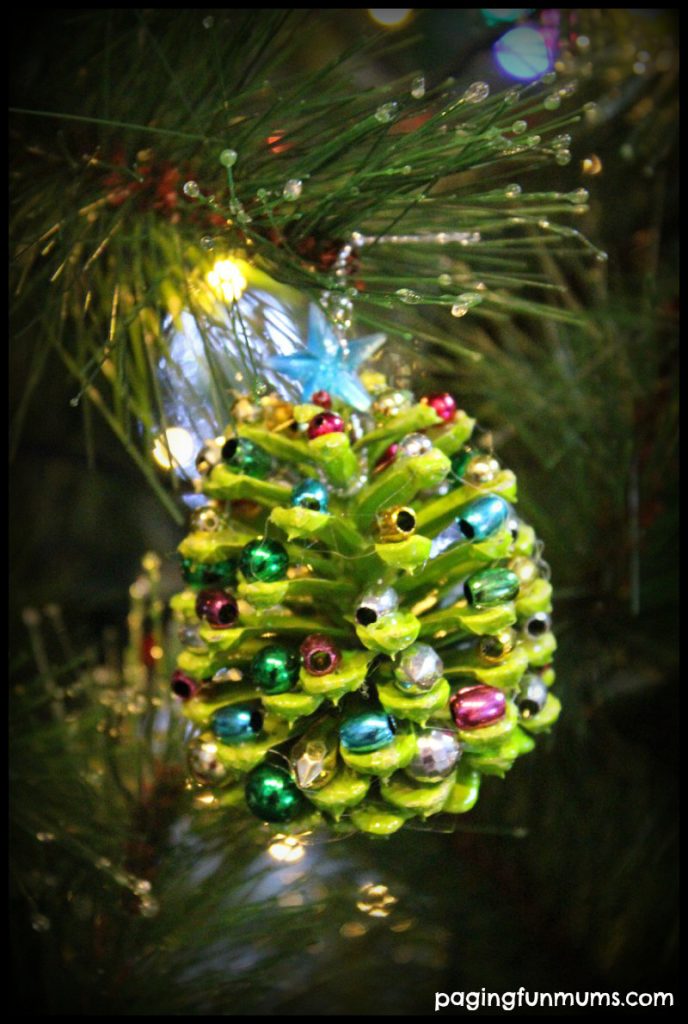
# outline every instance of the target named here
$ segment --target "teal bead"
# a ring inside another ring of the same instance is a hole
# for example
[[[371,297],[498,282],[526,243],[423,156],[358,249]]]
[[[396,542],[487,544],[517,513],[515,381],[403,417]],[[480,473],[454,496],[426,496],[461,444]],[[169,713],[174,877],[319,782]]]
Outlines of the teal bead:
[[[269,474],[272,468],[272,460],[268,453],[257,445],[245,438],[229,438],[222,447],[222,459],[237,473],[264,480]]]
[[[509,569],[499,568],[486,568],[475,573],[464,583],[464,591],[469,604],[476,608],[486,608],[493,607],[513,599],[519,594],[519,577]]]
[[[283,579],[286,575],[288,564],[288,555],[283,545],[277,541],[266,539],[259,540],[257,539],[246,545],[242,551],[239,561],[239,568],[247,581],[273,582]]]
[[[396,731],[396,724],[393,718],[382,711],[366,711],[353,716],[345,720],[340,727],[340,740],[344,749],[352,753],[362,754],[376,751],[387,746],[393,742]]]
[[[265,692],[270,695],[279,694],[291,690],[298,680],[300,671],[300,658],[297,652],[277,644],[273,644],[265,647],[257,653],[253,659],[250,672],[251,680]]]
[[[215,584],[226,586],[235,584],[237,564],[236,560],[229,559],[211,564],[194,563],[192,559],[184,558],[181,563],[183,577],[186,583],[192,585],[205,586]]]
[[[245,796],[247,804],[252,813],[262,821],[280,823],[291,821],[304,811],[306,804],[305,799],[287,770],[281,767],[265,763],[259,765],[249,773],[245,789]]]
[[[477,542],[484,540],[499,530],[507,521],[509,514],[509,507],[506,501],[498,495],[488,494],[475,499],[462,508],[456,520],[460,531],[467,540]]]
[[[253,702],[234,704],[219,708],[212,714],[210,726],[213,733],[223,744],[233,745],[253,740],[261,735],[263,725],[264,715],[259,703]]]
[[[297,507],[303,507],[315,511],[325,513],[328,509],[328,492],[321,482],[315,479],[310,478],[305,480],[293,489],[291,497],[291,505]]]

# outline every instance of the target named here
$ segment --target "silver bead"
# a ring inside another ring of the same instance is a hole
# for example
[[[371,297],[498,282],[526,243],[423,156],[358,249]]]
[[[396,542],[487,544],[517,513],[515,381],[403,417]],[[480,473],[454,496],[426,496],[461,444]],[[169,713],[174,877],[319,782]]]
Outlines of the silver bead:
[[[545,633],[550,631],[551,627],[551,619],[550,615],[544,612],[537,612],[523,623],[523,630],[529,637],[534,638],[540,637]]]
[[[230,771],[217,757],[218,743],[215,739],[207,736],[197,736],[190,743],[187,754],[189,770],[197,784],[217,786],[233,781],[234,776]]]
[[[430,645],[422,643],[414,643],[404,651],[398,665],[394,669],[396,687],[408,695],[419,695],[430,690],[441,677],[444,670],[443,662],[437,653]]]
[[[205,650],[207,645],[200,637],[198,625],[183,625],[178,632],[178,638],[183,646],[191,650]]]
[[[540,676],[533,673],[526,673],[521,682],[515,702],[523,719],[528,719],[539,713],[545,706],[548,695],[548,689]]]
[[[421,782],[438,782],[445,778],[451,773],[458,762],[463,751],[456,735],[451,729],[441,728],[428,728],[418,734],[416,754],[405,770],[410,777]]]
[[[399,602],[398,594],[390,587],[385,588],[374,588],[361,595],[356,603],[355,618],[358,623],[363,626],[368,626],[374,623],[382,616],[397,609]]]
[[[396,459],[403,458],[413,458],[425,454],[434,448],[432,442],[426,435],[419,433],[410,433],[400,440],[396,455]]]

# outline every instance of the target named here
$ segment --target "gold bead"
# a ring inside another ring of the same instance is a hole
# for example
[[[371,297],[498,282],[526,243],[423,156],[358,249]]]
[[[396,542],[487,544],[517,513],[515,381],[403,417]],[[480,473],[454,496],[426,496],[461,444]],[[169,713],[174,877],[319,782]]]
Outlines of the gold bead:
[[[294,415],[293,406],[289,403],[274,395],[264,397],[260,402],[264,417],[265,424],[269,430],[282,430],[294,421]]]
[[[507,628],[494,635],[481,636],[478,646],[478,652],[481,659],[489,664],[493,664],[501,662],[513,649],[516,642],[516,633],[511,628]]]
[[[205,476],[210,473],[215,466],[219,464],[222,459],[222,446],[224,442],[224,438],[217,438],[206,441],[197,456],[195,462],[198,472]]]
[[[494,480],[501,468],[497,459],[489,453],[477,453],[468,461],[463,474],[463,478],[464,482],[478,486],[490,483]]]
[[[241,422],[252,423],[261,420],[261,408],[247,396],[244,395],[238,398],[232,407],[232,417],[237,422]]]
[[[382,510],[377,517],[377,524],[379,537],[382,542],[398,542],[406,539],[414,534],[416,527],[416,514],[412,508],[400,506]]]
[[[524,556],[520,556],[511,560],[508,567],[519,577],[521,591],[528,589],[540,575],[540,571],[536,562],[529,558]]]
[[[193,531],[217,532],[227,525],[218,502],[211,501],[205,506],[195,509],[191,516],[191,527]]]
[[[376,397],[372,405],[372,411],[377,418],[385,419],[394,417],[398,415],[403,411],[411,407],[412,403],[412,396],[410,392],[399,389],[393,389],[384,391]]]

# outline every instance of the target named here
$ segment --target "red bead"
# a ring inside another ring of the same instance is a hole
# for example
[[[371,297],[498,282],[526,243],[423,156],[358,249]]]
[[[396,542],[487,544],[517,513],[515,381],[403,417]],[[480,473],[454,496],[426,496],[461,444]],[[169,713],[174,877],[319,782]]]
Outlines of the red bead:
[[[451,422],[454,420],[457,410],[456,400],[448,393],[437,393],[420,399],[425,404],[433,408],[439,417],[445,422]]]
[[[375,467],[375,471],[381,471],[391,464],[394,460],[397,454],[399,447],[399,443],[394,442],[388,446],[377,461]]]
[[[189,700],[197,693],[200,688],[200,684],[192,677],[180,670],[176,670],[172,675],[171,684],[172,693],[183,700]]]
[[[313,634],[305,639],[301,645],[300,650],[306,671],[312,676],[324,676],[334,671],[341,662],[341,654],[337,647],[331,639],[323,635]]]
[[[311,402],[327,410],[331,409],[332,400],[330,394],[324,390],[318,390],[311,397]]]
[[[502,691],[485,683],[460,688],[450,699],[450,709],[455,722],[459,728],[466,729],[485,727],[503,718],[506,712],[506,698]]]
[[[325,411],[316,415],[310,422],[308,426],[308,435],[309,439],[313,439],[333,433],[345,431],[345,424],[342,418],[333,412]]]
[[[196,603],[196,610],[198,617],[206,620],[211,627],[218,629],[224,629],[232,627],[236,622],[238,615],[238,609],[236,600],[232,595],[220,589],[207,589],[201,591],[198,595]]]

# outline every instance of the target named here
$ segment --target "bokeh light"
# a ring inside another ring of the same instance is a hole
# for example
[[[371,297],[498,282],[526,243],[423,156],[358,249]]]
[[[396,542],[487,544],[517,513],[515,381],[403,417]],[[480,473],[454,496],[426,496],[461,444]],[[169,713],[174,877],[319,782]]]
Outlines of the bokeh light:
[[[532,26],[524,25],[510,30],[497,40],[493,47],[493,54],[500,69],[508,76],[519,81],[533,81],[548,72],[552,66],[552,54],[540,30]]]
[[[414,9],[368,9],[368,13],[371,19],[377,24],[386,28],[400,28],[409,21]]]

